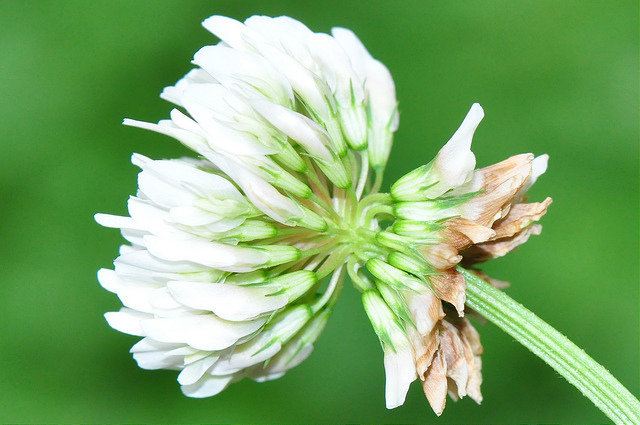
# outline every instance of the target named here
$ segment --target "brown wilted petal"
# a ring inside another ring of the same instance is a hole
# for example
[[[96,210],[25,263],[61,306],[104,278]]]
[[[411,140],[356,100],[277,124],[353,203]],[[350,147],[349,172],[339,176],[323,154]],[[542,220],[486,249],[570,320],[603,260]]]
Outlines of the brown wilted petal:
[[[420,335],[413,327],[408,327],[407,332],[408,336],[413,348],[416,368],[416,372],[420,380],[424,381],[426,372],[432,363],[433,359],[440,342],[439,329],[434,329],[429,335]]]
[[[450,303],[455,307],[460,317],[464,315],[464,304],[466,300],[466,282],[463,276],[453,268],[442,272],[438,275],[432,275],[428,277],[432,287],[440,299]]]
[[[450,219],[442,224],[446,227],[439,232],[439,236],[448,244],[459,250],[467,248],[473,244],[482,243],[495,237],[495,233],[492,229],[478,224],[470,220],[460,217]]]
[[[453,247],[447,244],[443,243],[442,244],[432,245],[424,245],[419,248],[419,250],[430,265],[431,264],[436,270],[445,270],[455,266],[462,260],[462,256],[458,255],[458,251]]]
[[[481,369],[482,365],[482,361],[480,356],[473,356],[473,367],[469,369],[469,379],[467,385],[467,395],[477,403],[479,404],[482,402],[483,398],[481,391],[482,378]]]
[[[489,191],[493,190],[507,181],[516,177],[523,182],[528,179],[532,171],[532,162],[534,158],[534,154],[528,153],[513,156],[495,164],[476,170],[472,179],[473,189],[475,191],[482,190]]]
[[[431,289],[425,287],[425,290],[420,292],[406,291],[405,296],[406,302],[412,317],[415,327],[420,335],[427,335],[433,330],[436,325],[445,315],[443,310],[441,301]]]
[[[482,226],[491,227],[493,223],[503,217],[508,211],[509,204],[525,180],[522,176],[515,176],[510,179],[503,182],[497,187],[482,193],[473,198],[461,206],[461,215],[466,218]]]
[[[439,351],[444,354],[447,366],[446,376],[453,381],[448,383],[449,392],[454,394],[461,398],[467,394],[466,390],[469,374],[467,362],[465,355],[465,348],[457,329],[455,326],[446,321],[441,322],[442,331]]]
[[[500,239],[513,236],[524,228],[528,226],[533,222],[538,221],[546,212],[548,207],[551,203],[552,199],[548,197],[541,203],[513,204],[507,216],[495,222],[492,229],[496,231],[493,239]]]
[[[468,381],[472,372],[474,368],[474,357],[473,350],[468,340],[458,331],[458,335],[462,344],[466,368],[467,368],[467,381],[465,391],[469,387]]]
[[[505,255],[527,241],[531,235],[537,235],[541,233],[542,226],[538,224],[532,224],[510,238],[506,238],[475,245],[464,251],[464,264],[469,265],[480,262],[485,261],[489,259],[501,257]]]
[[[469,344],[472,350],[472,353],[476,356],[480,356],[483,352],[483,348],[480,340],[480,336],[478,332],[468,319],[464,318],[458,318],[454,324],[464,338]]]
[[[447,393],[450,398],[455,402],[457,402],[460,398],[464,397],[458,395],[458,387],[456,383],[453,379],[447,377]]]
[[[453,191],[459,193],[480,191],[482,192],[461,207],[462,216],[480,225],[491,227],[494,221],[498,220],[507,214],[511,203],[532,173],[532,162],[534,158],[532,154],[521,154],[509,158],[496,164],[476,170],[470,182]]]
[[[433,411],[439,416],[441,415],[446,405],[447,385],[447,380],[446,376],[447,366],[444,355],[438,350],[430,366],[425,375],[425,379],[422,384],[425,395]]]
[[[475,401],[479,404],[482,400],[481,387],[482,380],[481,367],[481,356],[483,348],[480,342],[479,334],[467,319],[464,318],[456,321],[455,325],[458,330],[464,349],[465,358],[468,372],[468,378],[466,390],[467,394]]]

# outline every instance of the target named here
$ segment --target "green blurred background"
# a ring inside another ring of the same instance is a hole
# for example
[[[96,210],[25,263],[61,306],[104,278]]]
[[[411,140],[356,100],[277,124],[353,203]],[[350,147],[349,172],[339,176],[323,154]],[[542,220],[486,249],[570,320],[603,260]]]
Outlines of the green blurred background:
[[[171,106],[157,96],[190,69],[189,62],[197,48],[217,41],[199,25],[210,14],[224,14],[241,20],[253,14],[291,15],[319,32],[341,25],[355,30],[373,55],[387,65],[395,78],[402,117],[387,175],[387,185],[407,171],[429,161],[457,127],[473,102],[481,102],[487,114],[473,142],[480,167],[521,152],[549,153],[550,169],[531,191],[532,200],[554,197],[542,234],[516,252],[484,267],[493,276],[513,283],[507,292],[560,330],[615,374],[636,396],[639,392],[638,175],[638,93],[638,1],[347,1],[56,1],[0,1],[0,220],[0,312],[2,332],[0,355],[0,422],[225,422],[600,423],[608,420],[560,376],[491,324],[477,324],[484,344],[484,402],[479,406],[467,399],[449,405],[440,419],[431,412],[418,384],[413,385],[404,406],[388,412],[384,406],[384,374],[381,349],[361,307],[357,292],[349,286],[311,358],[279,380],[264,384],[242,381],[212,399],[194,400],[181,396],[174,371],[140,371],[127,351],[137,339],[111,330],[101,315],[119,308],[118,298],[99,287],[94,274],[99,267],[109,267],[122,240],[117,231],[100,228],[91,218],[95,212],[126,214],[126,197],[135,192],[137,169],[128,162],[133,151],[155,158],[182,156],[186,151],[169,138],[121,126],[124,116],[154,122],[167,116]]]

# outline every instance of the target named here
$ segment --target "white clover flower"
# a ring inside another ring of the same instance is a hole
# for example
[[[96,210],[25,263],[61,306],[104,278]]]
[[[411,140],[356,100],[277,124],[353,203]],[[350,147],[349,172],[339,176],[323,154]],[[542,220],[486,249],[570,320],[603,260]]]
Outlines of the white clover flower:
[[[440,415],[448,393],[455,399],[468,395],[480,403],[482,347],[477,332],[464,316],[466,281],[455,267],[503,255],[540,231],[539,221],[550,202],[523,204],[524,193],[546,169],[546,156],[520,155],[474,172],[475,158],[470,149],[472,135],[485,113],[475,103],[459,129],[432,162],[405,175],[386,193],[378,193],[398,121],[394,84],[388,69],[373,58],[351,31],[336,27],[331,35],[315,33],[293,18],[254,16],[243,23],[215,15],[202,24],[222,41],[199,50],[192,61],[197,67],[160,96],[176,105],[168,119],[155,124],[126,119],[125,124],[169,135],[194,151],[198,157],[156,161],[134,153],[132,162],[140,168],[138,193],[128,201],[129,218],[97,213],[96,220],[106,227],[119,228],[129,244],[122,246],[113,270],[101,270],[97,277],[104,288],[119,295],[123,309],[106,314],[107,322],[118,331],[142,337],[130,350],[141,369],[179,369],[178,380],[186,396],[211,397],[245,376],[260,381],[278,378],[309,356],[328,319],[347,275],[362,294],[364,306],[384,350],[387,408],[402,405],[410,384],[419,377],[432,408]]]

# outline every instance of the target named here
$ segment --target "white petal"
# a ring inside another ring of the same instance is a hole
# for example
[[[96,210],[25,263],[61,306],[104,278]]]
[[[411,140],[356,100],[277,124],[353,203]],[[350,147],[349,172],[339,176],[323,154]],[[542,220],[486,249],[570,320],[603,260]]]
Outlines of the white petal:
[[[331,145],[328,135],[324,129],[316,123],[303,115],[292,110],[265,100],[257,99],[251,101],[252,107],[273,125],[281,131],[304,147],[311,155],[329,162],[334,160],[327,147]]]
[[[125,119],[122,124],[126,125],[154,131],[172,137],[179,141],[187,147],[199,153],[203,153],[209,149],[203,137],[189,131],[184,130],[175,126],[171,121],[165,120],[161,121],[157,124],[155,124],[129,119]]]
[[[178,109],[172,109],[170,112],[171,122],[178,128],[186,130],[192,133],[197,135],[202,138],[206,138],[206,134],[196,121],[191,118]]]
[[[147,171],[144,171],[138,174],[138,184],[140,191],[154,203],[167,209],[179,205],[190,205],[196,198],[194,194],[182,187],[178,187],[179,181],[168,182],[167,179],[163,179],[158,174]]]
[[[312,59],[302,40],[306,41],[311,33],[304,25],[292,19],[283,17],[274,19],[261,16],[255,16],[248,19],[245,25],[231,19],[216,16],[206,20],[203,25],[232,47],[240,50],[257,52],[271,63],[279,72],[283,74],[295,92],[320,116],[328,120],[331,116],[331,108],[327,101],[333,101],[330,90],[322,80],[311,69],[315,67]]]
[[[256,370],[252,376],[253,379],[259,382],[263,382],[268,380],[275,379],[283,375],[286,371],[295,367],[300,364],[309,357],[314,348],[312,344],[304,344],[301,348],[299,344],[293,344],[289,343],[275,356],[268,363],[266,367]]]
[[[221,96],[210,89],[216,85],[199,85],[189,89],[182,100],[188,112],[198,123],[206,133],[206,139],[209,147],[214,150],[220,152],[226,152],[233,155],[266,155],[276,153],[274,149],[266,147],[259,142],[255,136],[249,133],[235,130],[231,126],[226,125],[215,119],[212,110],[215,106],[211,103],[214,101],[222,102]],[[233,116],[228,118],[232,120]]]
[[[134,345],[130,350],[139,367],[150,370],[163,369],[179,369],[183,366],[184,354],[177,351],[190,348],[175,344],[168,344],[159,342],[148,338],[144,338]]]
[[[168,273],[150,270],[121,262],[117,262],[115,268],[117,273],[121,278],[129,280],[151,282],[156,284],[165,285],[167,281],[179,279],[183,278],[183,275],[178,273]],[[196,276],[200,276],[202,273],[197,272],[189,275],[189,279],[196,280]],[[205,281],[216,281],[210,277],[212,276],[207,276]],[[199,277],[197,280],[201,280]]]
[[[194,55],[194,63],[200,66],[229,90],[234,84],[242,84],[255,90],[261,95],[265,96],[277,103],[290,106],[294,99],[292,89],[287,80],[264,58],[254,53],[241,51],[218,45],[214,46],[205,46]]]
[[[156,235],[169,235],[173,237],[180,238],[189,237],[188,234],[169,224],[166,220],[168,212],[149,201],[134,197],[130,197],[127,203],[129,213],[134,221],[136,226],[131,230],[143,230]]]
[[[197,382],[218,359],[220,357],[216,355],[210,355],[203,358],[186,366],[178,376],[178,382],[182,385],[191,385]]]
[[[226,200],[231,200],[241,203],[246,202],[245,198],[228,179],[219,175],[203,170],[204,164],[188,162],[184,160],[158,160],[142,165],[143,172],[140,174],[148,174],[168,185],[174,186],[184,193],[176,198],[172,193],[170,197],[158,192],[158,201],[150,196],[155,202],[168,208],[176,206],[189,205],[194,201],[195,195],[202,198]],[[160,202],[160,197],[165,197],[165,202]],[[151,189],[144,193],[150,195]],[[213,172],[213,164],[209,164]],[[163,192],[168,189],[162,188]]]
[[[122,228],[141,229],[140,224],[137,223],[129,217],[117,216],[115,215],[98,213],[94,215],[95,221],[102,226],[112,228]]]
[[[546,154],[544,154],[534,158],[531,164],[532,168],[531,174],[524,184],[517,193],[514,198],[513,203],[517,203],[522,201],[526,192],[530,189],[540,176],[545,173],[547,169],[549,156]]]
[[[534,182],[541,175],[545,173],[547,169],[549,156],[546,153],[535,158],[532,162],[532,173],[529,179]]]
[[[181,386],[181,390],[186,396],[194,398],[203,398],[213,396],[219,393],[226,388],[233,378],[233,375],[223,376],[214,376],[206,375],[194,384]]]
[[[385,390],[386,408],[390,409],[403,405],[410,385],[417,377],[411,348],[408,344],[406,346],[396,347],[396,353],[389,348],[385,349],[384,358],[384,362],[386,378],[386,386]]]
[[[350,59],[351,65],[356,73],[364,80],[367,76],[367,61],[375,60],[369,53],[363,44],[355,34],[349,29],[338,27],[333,27],[331,33],[334,38],[346,52]]]
[[[384,166],[389,155],[392,141],[391,135],[398,127],[397,101],[394,82],[388,69],[380,62],[372,57],[362,43],[352,31],[342,28],[332,28],[332,35],[342,47],[349,57],[352,67],[364,85],[366,100],[370,115],[368,149],[370,156],[370,162],[375,166]]]
[[[248,28],[243,24],[231,18],[220,16],[211,16],[203,21],[202,24],[206,29],[218,37],[225,43],[234,48],[239,50],[250,51],[252,50],[248,40],[265,40],[258,33]]]
[[[153,256],[146,250],[134,250],[121,254],[114,262],[117,273],[121,274],[119,267],[122,265],[134,267],[138,269],[148,270],[153,272],[166,273],[194,273],[208,271],[208,267],[188,261],[167,261]]]
[[[333,85],[330,86],[339,105],[347,106],[352,103],[361,104],[364,100],[364,95],[363,84],[359,77],[355,72],[348,56],[340,44],[335,38],[323,33],[316,33],[312,35],[313,53],[320,62],[323,68],[323,75],[333,74]]]
[[[140,322],[151,317],[150,315],[126,308],[121,308],[121,310],[117,312],[109,312],[105,314],[105,319],[112,328],[124,333],[139,336],[145,336],[145,333],[142,328]]]
[[[311,51],[313,48],[311,41],[314,34],[302,23],[292,18],[285,16],[275,17],[259,16],[253,16],[244,21],[248,29],[254,30],[266,39],[269,46],[275,46],[309,70],[317,74],[319,70],[315,60]]]
[[[245,168],[232,160],[219,154],[211,153],[206,157],[218,166],[234,180],[241,188],[254,205],[264,213],[278,222],[285,224],[295,224],[295,220],[302,217],[303,213],[296,203],[292,201],[289,197],[283,195],[276,189],[268,183]]]
[[[190,71],[173,86],[167,87],[166,86],[160,96],[163,99],[173,103],[179,106],[183,106],[181,100],[185,89],[194,84],[210,83],[214,83],[216,82],[208,73],[201,69],[197,68]]]
[[[148,313],[152,313],[153,310],[149,303],[149,298],[152,292],[161,286],[160,284],[148,282],[130,281],[126,281],[120,278],[115,271],[104,269],[98,271],[98,279],[102,287],[109,291],[117,294],[123,305],[137,311]]]
[[[181,240],[164,238],[152,236],[146,236],[144,241],[151,254],[163,260],[172,261],[189,261],[222,270],[234,272],[246,272],[255,270],[268,262],[270,258],[267,254],[254,249],[227,245],[222,243],[212,242],[201,239]]]
[[[180,281],[182,282],[169,282],[167,286],[174,298],[182,304],[195,309],[211,311],[225,320],[238,321],[249,320],[261,315],[285,307],[289,298],[285,295],[269,295],[271,291],[267,289],[238,286],[230,284],[190,282]]]
[[[242,338],[258,330],[267,319],[258,319],[248,322],[232,322],[223,320],[211,314],[204,315],[194,315],[182,317],[152,319],[144,320],[141,325],[147,335],[156,340],[169,343],[184,343],[199,350],[212,351],[222,350],[232,345]]]
[[[474,103],[461,125],[451,138],[439,152],[436,158],[431,172],[435,174],[438,183],[425,191],[426,196],[430,198],[435,198],[443,194],[452,188],[463,184],[471,178],[475,165],[475,157],[470,148],[473,136],[476,129],[484,116],[484,112],[480,104]]]
[[[214,213],[196,207],[188,206],[173,207],[169,212],[169,215],[173,221],[189,226],[200,226],[205,225],[219,221],[224,218]]]
[[[153,310],[154,316],[157,317],[168,318],[184,316],[186,314],[192,314],[193,310],[183,305],[175,300],[166,287],[162,287],[152,292],[149,297],[149,304]]]
[[[176,347],[185,347],[184,345],[176,344],[172,344],[160,342],[147,337],[145,337],[132,346],[129,353],[136,353],[151,352],[160,351],[167,352],[172,351],[176,349]]]
[[[203,209],[195,207],[180,207],[172,208],[169,213],[171,220],[176,223],[188,226],[206,226],[209,231],[214,232],[224,232],[235,228],[240,225],[245,221],[245,217],[239,217],[227,218]]]
[[[238,373],[244,369],[267,361],[279,352],[281,348],[281,344],[277,342],[267,347],[259,347],[265,349],[257,350],[251,345],[252,350],[247,350],[240,352],[234,351],[233,355],[229,358],[215,364],[209,372],[212,375],[219,376]]]
[[[167,353],[158,351],[159,352],[150,352],[134,353],[133,357],[137,364],[141,369],[150,370],[166,369],[171,370],[178,370],[182,367],[183,360],[183,356],[168,356]]]

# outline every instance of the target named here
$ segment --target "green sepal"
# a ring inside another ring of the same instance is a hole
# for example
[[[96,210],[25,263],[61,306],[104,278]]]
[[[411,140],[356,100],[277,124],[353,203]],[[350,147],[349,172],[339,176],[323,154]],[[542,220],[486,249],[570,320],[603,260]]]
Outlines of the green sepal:
[[[433,160],[427,164],[421,166],[404,175],[393,184],[390,191],[391,196],[397,201],[422,201],[428,199],[423,193],[423,191],[437,183],[437,181],[427,183],[429,173],[433,165]]]
[[[399,269],[417,276],[431,275],[437,273],[435,269],[426,261],[423,256],[411,251],[406,251],[402,252],[394,251],[388,255],[387,260],[389,264]]]
[[[267,271],[263,269],[253,271],[244,273],[235,273],[231,274],[225,278],[224,283],[244,286],[253,285],[260,283],[267,279]]]
[[[377,242],[384,246],[394,250],[401,251],[405,251],[412,248],[414,244],[412,240],[408,238],[403,237],[391,232],[383,231],[378,231],[375,236]]]
[[[307,165],[295,149],[289,142],[282,143],[283,149],[271,157],[276,160],[281,164],[292,170],[297,172],[304,173],[307,171]]]
[[[261,333],[263,336],[261,340],[267,339],[266,343],[252,355],[253,357],[276,343],[283,345],[287,343],[313,316],[312,309],[307,305],[302,304],[290,307],[276,314],[267,324]]]
[[[259,246],[250,246],[250,248],[265,252],[269,256],[269,260],[262,267],[269,267],[297,260],[301,258],[301,251],[293,246],[283,245],[263,245]]]
[[[420,290],[426,284],[417,277],[403,271],[377,258],[372,258],[366,262],[367,269],[379,280],[389,285],[398,290]]]
[[[260,220],[246,220],[244,223],[228,231],[219,233],[216,234],[216,239],[222,242],[229,243],[235,243],[275,237],[278,232],[277,228],[273,224]]]
[[[406,330],[406,324],[410,324],[414,327],[414,323],[412,317],[405,299],[398,291],[390,286],[385,284],[382,282],[377,282],[376,286],[382,297],[386,303],[396,316],[401,319],[398,323],[405,332]]]
[[[383,346],[388,346],[393,347],[391,336],[389,335],[388,328],[391,322],[395,322],[396,319],[393,313],[386,304],[377,290],[370,290],[364,292],[362,295],[362,301],[366,312],[377,336]]]
[[[311,188],[306,184],[276,164],[274,163],[270,166],[261,165],[259,168],[270,176],[271,176],[270,183],[292,195],[305,199],[310,197],[312,193]]]
[[[428,235],[439,231],[446,227],[435,221],[421,221],[401,219],[393,223],[393,232],[401,236],[417,238],[424,238]]]

